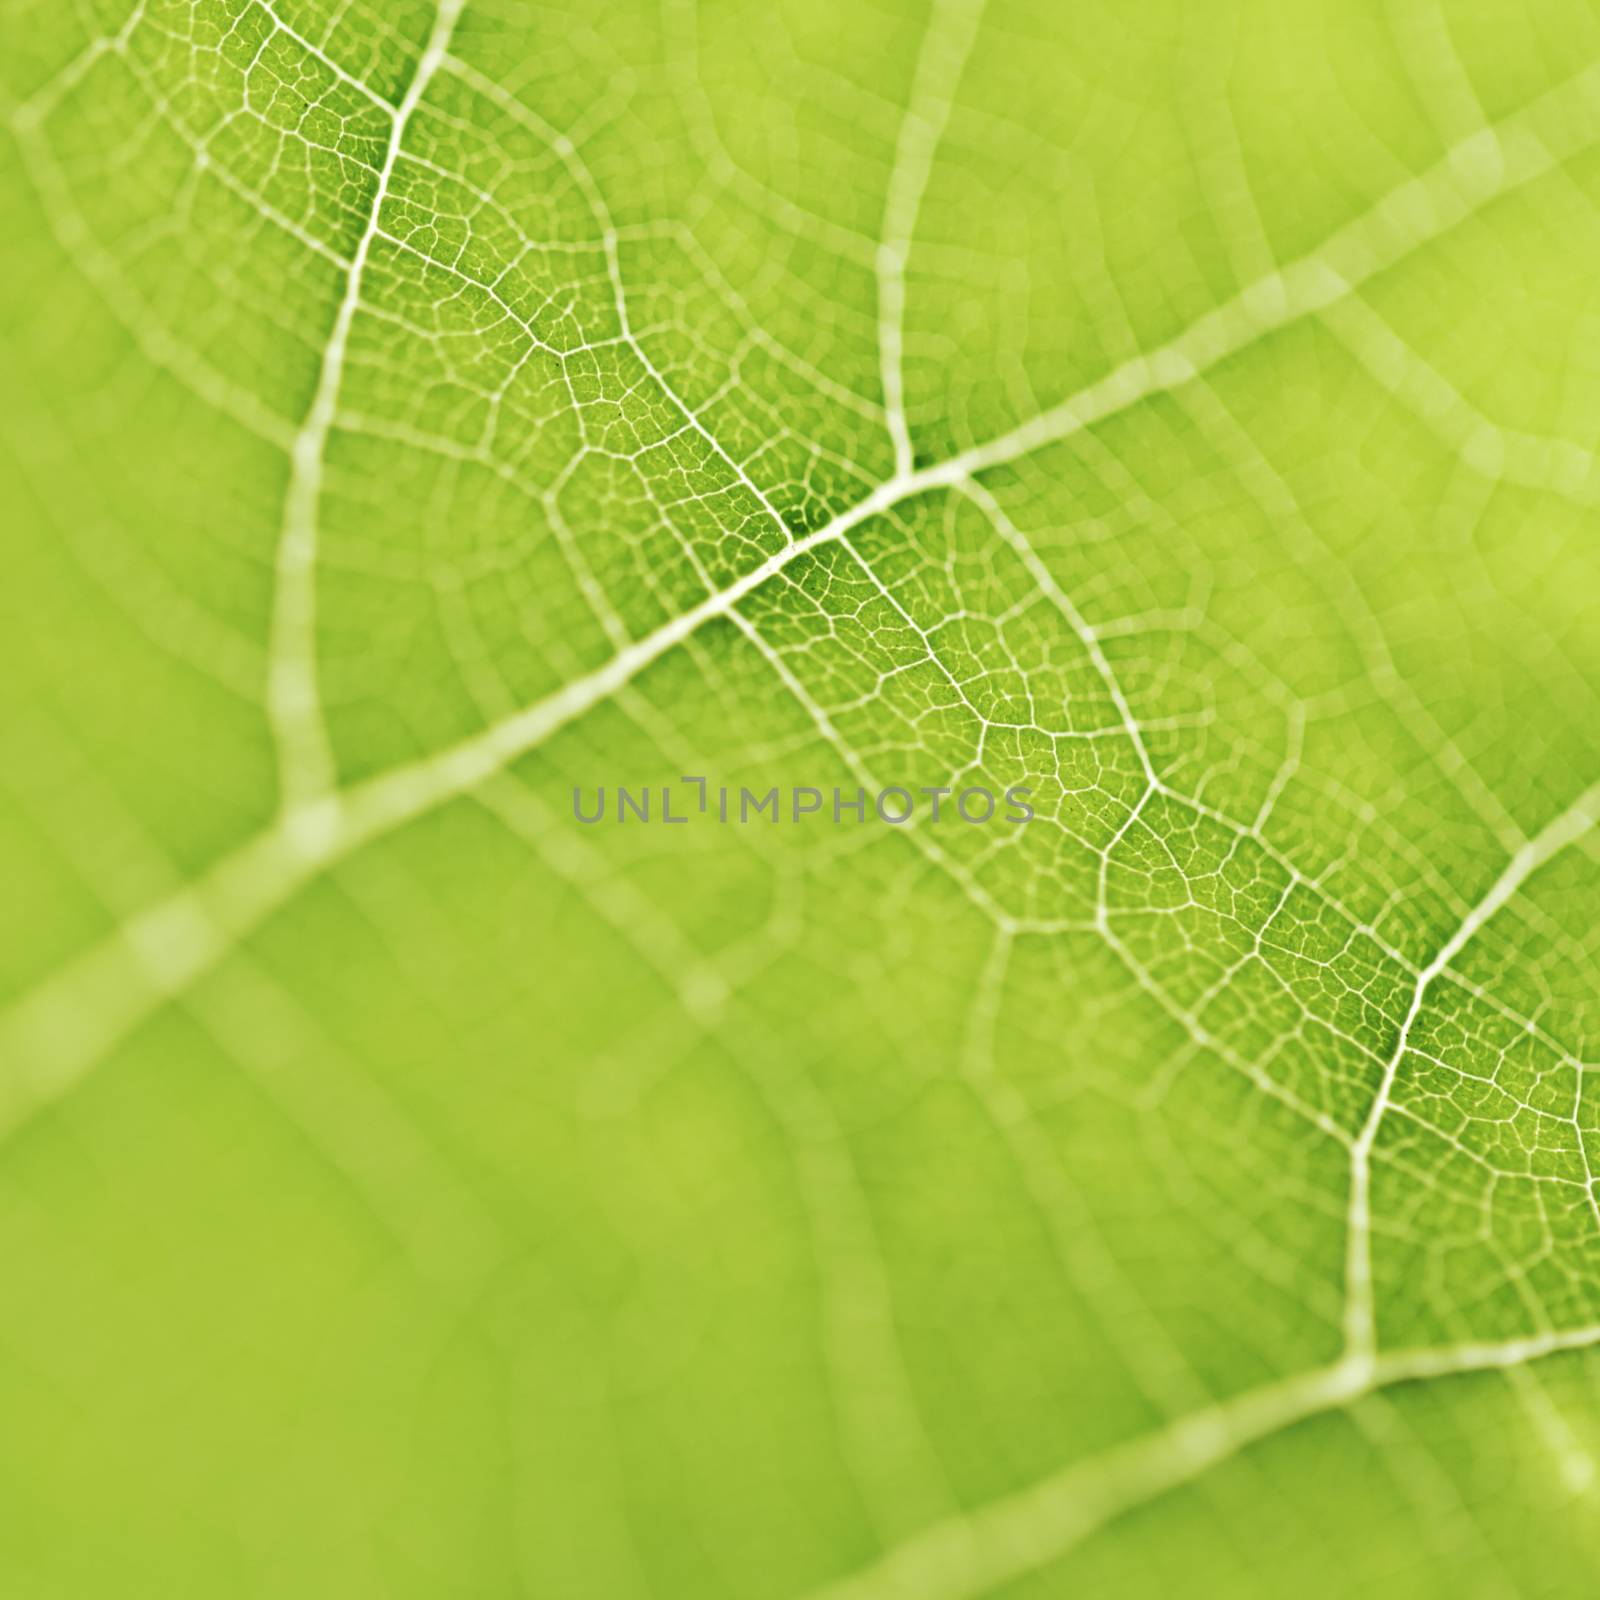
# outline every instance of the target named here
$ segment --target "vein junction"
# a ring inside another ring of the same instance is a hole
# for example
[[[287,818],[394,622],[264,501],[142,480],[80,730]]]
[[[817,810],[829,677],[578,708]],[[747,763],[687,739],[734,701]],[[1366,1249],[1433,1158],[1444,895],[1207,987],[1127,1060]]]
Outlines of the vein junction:
[[[1461,449],[1496,470],[1580,490],[1573,460],[1486,428],[1454,394],[1439,394],[1362,308],[1356,290],[1496,198],[1551,171],[1600,131],[1572,119],[1571,108],[1594,103],[1600,72],[1593,68],[1498,129],[1480,131],[1299,260],[1270,272],[1168,341],[991,438],[918,465],[905,375],[908,278],[921,203],[979,25],[975,7],[936,6],[894,158],[875,250],[882,415],[894,462],[887,477],[811,531],[793,535],[758,479],[719,443],[648,355],[625,296],[618,231],[573,142],[545,127],[515,98],[451,52],[465,0],[443,0],[404,93],[392,107],[266,7],[276,26],[373,107],[388,129],[364,224],[349,255],[331,254],[344,279],[309,409],[292,429],[164,334],[140,336],[149,357],[288,455],[289,469],[277,554],[266,698],[280,771],[281,807],[273,824],[24,996],[0,1021],[0,1057],[12,1064],[0,1089],[0,1119],[13,1126],[84,1078],[142,1019],[201,980],[294,895],[353,853],[457,798],[482,792],[514,811],[500,787],[506,768],[630,686],[651,666],[718,620],[737,628],[848,766],[866,770],[831,716],[749,618],[745,604],[794,567],[924,496],[950,496],[978,510],[1082,649],[1140,769],[1142,794],[1123,832],[1155,801],[1175,800],[1271,855],[1262,817],[1240,825],[1164,781],[1104,641],[1040,556],[990,480],[1006,469],[1154,396],[1186,389],[1220,363],[1302,318],[1323,317],[1395,387],[1420,386],[1434,398],[1429,414]],[[433,87],[450,80],[471,86],[553,149],[595,218],[621,342],[668,395],[680,418],[746,489],[783,542],[722,584],[697,565],[703,597],[640,637],[630,637],[571,539],[566,552],[615,649],[603,663],[442,751],[349,785],[338,783],[316,673],[316,580],[329,439],[339,425],[351,344],[375,248],[390,241],[383,215],[411,128]],[[1504,870],[1420,969],[1386,949],[1409,981],[1408,1001],[1363,1120],[1354,1134],[1204,1030],[1197,1007],[1176,1004],[1113,927],[1104,872],[1090,927],[1194,1039],[1349,1152],[1342,1354],[1327,1366],[1214,1403],[972,1514],[937,1519],[874,1566],[824,1592],[829,1600],[975,1595],[1052,1558],[1116,1516],[1280,1430],[1404,1382],[1506,1368],[1600,1342],[1600,1329],[1551,1330],[1498,1344],[1386,1352],[1380,1344],[1372,1262],[1374,1160],[1425,1005],[1478,934],[1535,874],[1600,822],[1599,784],[1525,840],[1503,827],[1511,855]],[[143,7],[12,118],[70,249],[130,328],[151,327],[133,289],[77,221],[43,132],[56,103],[99,58],[125,52]],[[996,973],[1029,922],[993,899],[967,868],[918,831],[910,842],[956,879],[996,928]],[[912,618],[864,559],[867,581],[913,630]],[[1317,887],[1280,856],[1288,892]]]

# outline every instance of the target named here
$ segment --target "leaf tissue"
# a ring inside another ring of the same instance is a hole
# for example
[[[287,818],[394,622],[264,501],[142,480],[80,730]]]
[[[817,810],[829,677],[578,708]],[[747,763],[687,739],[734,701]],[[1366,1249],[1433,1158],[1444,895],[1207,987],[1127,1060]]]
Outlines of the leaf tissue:
[[[19,1600],[1066,1600],[1588,1597],[1600,1585],[1600,12],[1578,0],[243,0],[0,0],[0,547],[0,1490],[0,1589]]]

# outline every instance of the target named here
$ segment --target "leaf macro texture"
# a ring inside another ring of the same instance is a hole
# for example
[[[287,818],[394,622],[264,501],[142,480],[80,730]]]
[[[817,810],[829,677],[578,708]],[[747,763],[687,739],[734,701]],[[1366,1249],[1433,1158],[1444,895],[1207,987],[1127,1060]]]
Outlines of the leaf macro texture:
[[[1586,1597],[1600,1586],[1600,10],[1571,0],[25,0],[0,0],[0,904],[0,1591],[19,1600],[1062,1600]],[[923,793],[1021,790],[1033,819],[932,814]],[[778,789],[778,815],[720,819],[718,795]],[[904,823],[873,812],[887,790],[919,798]]]

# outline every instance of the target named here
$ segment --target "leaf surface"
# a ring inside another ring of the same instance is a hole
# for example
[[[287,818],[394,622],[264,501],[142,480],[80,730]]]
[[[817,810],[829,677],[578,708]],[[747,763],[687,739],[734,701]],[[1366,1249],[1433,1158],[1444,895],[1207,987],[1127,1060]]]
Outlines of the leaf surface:
[[[29,1595],[779,1597],[1578,1595],[1595,1588],[1600,1264],[1597,960],[1600,758],[1594,270],[1600,234],[1600,19],[1585,5],[1289,4],[535,3],[516,0],[2,0],[5,599],[0,645],[0,1144],[8,1591]],[[716,794],[1027,787],[1033,822],[813,817],[719,822]],[[669,785],[690,824],[580,823],[572,797]]]

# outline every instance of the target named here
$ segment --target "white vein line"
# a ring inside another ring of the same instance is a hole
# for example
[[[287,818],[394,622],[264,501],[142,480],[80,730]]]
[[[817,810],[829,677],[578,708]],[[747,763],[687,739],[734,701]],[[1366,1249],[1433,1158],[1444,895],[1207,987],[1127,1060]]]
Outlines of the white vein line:
[[[396,107],[295,28],[278,13],[274,0],[256,0],[276,31],[285,36],[325,68],[339,81],[356,91],[390,118],[396,117]],[[441,6],[441,14],[451,7]],[[399,114],[405,115],[403,103]],[[459,13],[460,5],[454,8]]]
[[[652,359],[632,325],[622,271],[618,233],[604,197],[570,137],[555,130],[521,102],[466,63],[447,56],[446,68],[549,146],[577,184],[599,230],[622,341],[691,429],[754,497],[781,536],[787,530],[785,519],[766,493],[705,425],[697,410],[691,407]],[[692,565],[708,589],[713,585],[691,544],[680,540]],[[580,578],[580,584],[587,592],[593,584]],[[559,526],[563,520],[552,511],[553,519]],[[547,506],[553,508],[554,500],[547,496]]]
[[[364,275],[409,122],[443,60],[466,0],[440,0],[430,36],[404,97],[391,114],[389,138],[366,225],[353,255],[342,296],[329,336],[312,402],[290,446],[290,471],[277,554],[266,695],[268,714],[277,750],[282,807],[290,815],[333,788],[335,769],[321,707],[316,672],[316,567],[326,447],[336,417],[354,321],[361,302]]]
[[[960,482],[959,490],[978,506],[998,534],[1020,560],[1036,585],[1063,617],[1089,659],[1111,701],[1142,769],[1148,793],[1163,790],[1140,727],[1098,636],[1070,596],[1058,582],[1033,545],[986,486],[971,477]],[[1096,916],[1103,918],[1103,905]]]
[[[1586,508],[1600,503],[1600,453],[1570,440],[1504,427],[1485,416],[1445,376],[1362,301],[1352,298],[1324,310],[1320,319],[1379,385],[1410,412],[1469,468],[1492,483],[1505,482],[1560,496]]]
[[[1204,1474],[1265,1439],[1318,1416],[1340,1410],[1376,1392],[1402,1383],[1516,1369],[1550,1355],[1588,1349],[1600,1344],[1600,1324],[1562,1332],[1492,1343],[1395,1351],[1366,1364],[1344,1360],[1248,1390],[1072,1464],[1022,1490],[931,1525],[860,1570],[813,1592],[809,1600],[974,1600],[1060,1558],[1111,1521]]]
[[[935,0],[918,54],[907,109],[900,126],[885,202],[880,241],[875,253],[878,299],[878,332],[881,379],[887,425],[893,446],[895,474],[910,472],[914,459],[904,401],[903,349],[906,302],[906,267],[932,166],[952,110],[957,86],[977,33],[983,7],[982,0]]]
[[[140,1],[115,32],[94,37],[54,78],[41,85],[29,98],[15,107],[12,113],[12,125],[19,137],[35,134],[60,103],[83,83],[97,64],[107,55],[126,55],[128,43],[146,15],[148,0]]]
[[[292,439],[291,423],[252,391],[233,381],[195,349],[174,338],[117,261],[100,244],[75,201],[66,178],[41,134],[19,119],[14,129],[23,167],[40,198],[47,226],[66,259],[70,261],[152,366],[165,373],[192,396],[274,450],[287,452]]]
[[[1543,176],[1595,142],[1600,101],[1600,66],[1597,62],[1494,127],[1485,128],[1456,145],[1426,171],[1401,184],[1306,255],[1250,285],[1154,352],[1131,358],[1092,385],[961,457],[969,472],[977,472],[1054,443],[1142,399],[1180,386],[1265,336],[1337,302],[1500,197]]]
[[[475,736],[429,758],[390,770],[342,792],[283,808],[271,826],[219,861],[193,883],[122,924],[112,934],[49,977],[0,1018],[0,1059],[9,1069],[0,1083],[0,1131],[15,1125],[40,1106],[66,1092],[157,1005],[193,984],[301,887],[362,845],[452,798],[465,794],[630,682],[645,668],[735,605],[795,560],[916,491],[897,479],[811,534],[776,553],[734,583],[607,660],[603,665]],[[920,476],[918,487],[944,481],[935,468]]]
[[[1491,200],[1549,170],[1559,158],[1594,142],[1599,64],[1554,89],[1492,132],[1472,136],[1421,177],[1394,190],[1311,255],[1243,291],[1158,350],[1131,362],[1010,432],[928,467],[891,477],[864,499],[572,683],[433,757],[380,774],[341,794],[284,807],[271,826],[216,863],[192,887],[158,903],[43,980],[0,1017],[0,1062],[20,1064],[0,1087],[0,1129],[75,1084],[131,1027],[200,976],[299,887],[361,845],[473,787],[624,687],[645,668],[795,561],[917,494],[963,483],[977,473],[1018,459],[1203,371],[1299,316],[1318,310],[1352,288],[1355,280],[1329,262],[1362,259],[1366,277],[1399,261]],[[1420,207],[1431,220],[1431,230],[1395,217]],[[1484,141],[1516,158],[1485,162]]]
[[[1369,1363],[1377,1346],[1371,1255],[1371,1156],[1415,1024],[1431,985],[1496,913],[1512,899],[1529,877],[1600,822],[1600,783],[1591,786],[1513,855],[1498,879],[1466,915],[1429,963],[1418,972],[1408,1008],[1367,1116],[1351,1148],[1351,1178],[1347,1221],[1345,1338],[1348,1357]]]

